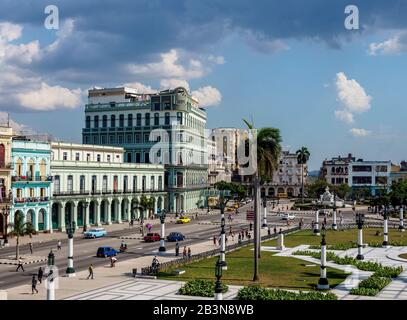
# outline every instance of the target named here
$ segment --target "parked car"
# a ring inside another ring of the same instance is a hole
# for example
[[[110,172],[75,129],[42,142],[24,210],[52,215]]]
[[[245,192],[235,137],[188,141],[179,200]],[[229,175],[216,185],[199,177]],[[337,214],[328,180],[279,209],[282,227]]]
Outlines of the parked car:
[[[96,256],[99,257],[107,257],[116,256],[118,252],[118,251],[111,247],[105,246],[98,248]]]
[[[185,237],[182,233],[178,232],[171,232],[167,237],[167,241],[171,242],[180,241],[184,240],[185,238]]]
[[[145,242],[152,242],[159,241],[160,239],[160,234],[156,233],[147,233],[147,235],[143,238]]]
[[[92,228],[85,232],[84,233],[84,237],[87,238],[96,238],[106,236],[107,232],[104,228]]]
[[[182,224],[184,223],[188,223],[192,220],[188,217],[186,216],[182,216],[178,218],[176,222]]]
[[[291,220],[295,218],[295,215],[292,213],[285,213],[281,215],[282,220]]]

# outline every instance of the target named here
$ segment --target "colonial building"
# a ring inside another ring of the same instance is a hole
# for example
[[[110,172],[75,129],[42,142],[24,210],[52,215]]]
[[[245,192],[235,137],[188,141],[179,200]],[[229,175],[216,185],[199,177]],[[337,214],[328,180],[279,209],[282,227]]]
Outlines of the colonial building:
[[[167,90],[152,94],[137,94],[135,89],[122,87],[121,88],[95,89],[89,90],[88,103],[85,107],[85,127],[83,131],[83,143],[87,144],[104,145],[123,147],[125,151],[124,161],[128,163],[163,163],[165,167],[165,175],[164,184],[168,194],[168,201],[167,210],[179,212],[196,208],[197,203],[204,201],[202,191],[208,186],[207,161],[207,153],[204,132],[206,121],[206,113],[185,89],[180,87],[173,90]]]
[[[147,164],[123,163],[124,149],[119,147],[111,147],[95,145],[88,145],[54,142],[52,146],[52,155],[51,168],[53,177],[52,194],[52,225],[53,229],[65,230],[66,224],[71,221],[75,221],[77,227],[117,223],[140,217],[141,211],[139,204],[142,195],[154,199],[154,206],[150,212],[155,214],[164,208],[166,196],[164,189],[164,166],[159,164]],[[146,218],[149,212],[144,212]]]
[[[269,197],[297,197],[301,196],[302,184],[307,185],[308,169],[306,163],[302,168],[302,164],[298,164],[297,155],[288,151],[282,151],[280,157],[278,164],[278,169],[273,173],[273,177],[271,182],[261,187],[261,194],[263,198],[266,194]]]
[[[31,141],[23,137],[15,137],[12,141],[12,181],[11,186],[14,203],[10,213],[10,221],[13,221],[15,216],[19,214],[24,216],[24,221],[31,222],[36,231],[50,230],[50,222],[49,218],[50,208],[50,185],[52,179],[50,173],[50,162],[51,148],[49,142]]]
[[[390,186],[393,182],[397,182],[406,181],[407,179],[407,163],[404,161],[402,161],[400,165],[396,165],[392,164],[391,168],[390,179]]]
[[[10,197],[11,187],[11,173],[12,169],[11,153],[12,139],[13,133],[12,128],[0,126],[0,235],[5,233],[7,223],[11,220],[6,221],[6,216],[3,215],[3,209],[5,214],[7,214],[6,209],[6,205],[9,209],[11,206],[12,197]]]
[[[322,178],[326,179],[327,182],[331,184],[340,184],[344,183],[349,185],[353,189],[368,189],[372,195],[376,195],[379,192],[384,190],[389,191],[390,183],[391,161],[365,161],[362,159],[357,159],[350,154],[349,154],[347,158],[343,158],[339,157],[324,161],[321,170]]]

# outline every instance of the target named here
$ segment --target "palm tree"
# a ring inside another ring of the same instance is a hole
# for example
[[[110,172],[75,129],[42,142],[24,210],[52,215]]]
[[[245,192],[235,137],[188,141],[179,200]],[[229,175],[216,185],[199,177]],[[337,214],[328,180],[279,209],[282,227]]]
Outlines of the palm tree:
[[[153,198],[149,198],[144,195],[141,195],[139,202],[137,199],[136,204],[136,208],[141,209],[141,218],[142,232],[142,236],[144,236],[144,216],[145,212],[154,209],[154,206],[155,202]]]
[[[256,136],[257,140],[257,168],[256,172],[253,176],[255,196],[255,220],[254,226],[255,230],[254,237],[254,272],[253,281],[259,281],[258,272],[258,260],[260,257],[260,229],[259,216],[260,208],[259,203],[260,199],[259,190],[259,178],[261,178],[263,182],[271,179],[274,171],[277,167],[281,149],[281,144],[282,140],[279,129],[270,127],[258,129]],[[243,120],[249,129],[254,129],[254,124],[247,121],[244,118]]]
[[[19,238],[23,236],[27,235],[31,236],[36,233],[36,232],[31,222],[24,222],[24,216],[21,214],[16,214],[15,216],[14,223],[10,223],[9,226],[12,230],[9,235],[16,236],[16,260],[20,257],[19,251]]]
[[[307,148],[308,147],[300,147],[302,148],[296,151],[297,159],[298,164],[301,164],[301,186],[302,184],[301,190],[301,194],[302,202],[304,202],[304,165],[308,162],[310,155],[310,153]]]

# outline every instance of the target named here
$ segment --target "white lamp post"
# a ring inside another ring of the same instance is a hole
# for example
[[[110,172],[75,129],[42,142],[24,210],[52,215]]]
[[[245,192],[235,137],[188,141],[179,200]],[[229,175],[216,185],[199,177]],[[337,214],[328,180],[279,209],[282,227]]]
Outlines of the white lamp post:
[[[166,212],[163,210],[162,209],[160,216],[161,228],[160,245],[159,250],[160,252],[164,252],[166,251],[165,244],[165,222]]]
[[[320,235],[319,226],[319,210],[316,210],[315,212],[316,214],[314,228],[314,234],[318,236]]]
[[[326,273],[326,243],[325,239],[326,231],[324,226],[323,225],[321,232],[322,236],[321,245],[321,259],[320,274],[320,278],[318,282],[317,288],[320,290],[327,290],[329,289],[329,285]]]
[[[74,252],[73,243],[73,236],[75,231],[76,225],[75,221],[70,221],[66,227],[66,231],[68,235],[68,266],[66,270],[66,276],[69,277],[74,277],[75,275],[75,270],[73,264],[73,250]]]
[[[268,225],[267,227],[267,201],[266,197],[264,197],[263,202],[263,211],[264,209],[263,222],[262,227],[263,229],[267,229]]]
[[[384,224],[383,228],[384,228],[383,232],[384,236],[383,247],[387,248],[389,247],[388,236],[388,219],[389,215],[387,206],[386,204],[383,215],[384,220]]]
[[[47,277],[47,300],[55,300],[55,285],[53,269],[54,265],[54,261],[55,257],[53,252],[51,250],[48,256],[48,265],[50,269],[50,270]]]
[[[336,224],[337,217],[336,198],[336,194],[334,194],[334,198],[333,213],[333,218],[332,229],[336,231],[337,229],[337,222]]]
[[[400,222],[399,229],[402,233],[403,232],[405,231],[404,224],[404,211],[402,203],[400,206]]]
[[[356,221],[358,228],[358,254],[356,258],[358,260],[364,260],[364,257],[362,253],[363,241],[363,233],[362,235],[363,229],[364,219],[364,215],[360,213],[359,213],[357,214],[356,215]]]

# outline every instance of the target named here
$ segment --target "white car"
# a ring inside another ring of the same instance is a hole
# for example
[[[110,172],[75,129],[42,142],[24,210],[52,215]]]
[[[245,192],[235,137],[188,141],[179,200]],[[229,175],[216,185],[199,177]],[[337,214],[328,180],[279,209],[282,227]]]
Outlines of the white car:
[[[291,220],[295,218],[295,215],[292,213],[285,213],[281,215],[282,220]]]

